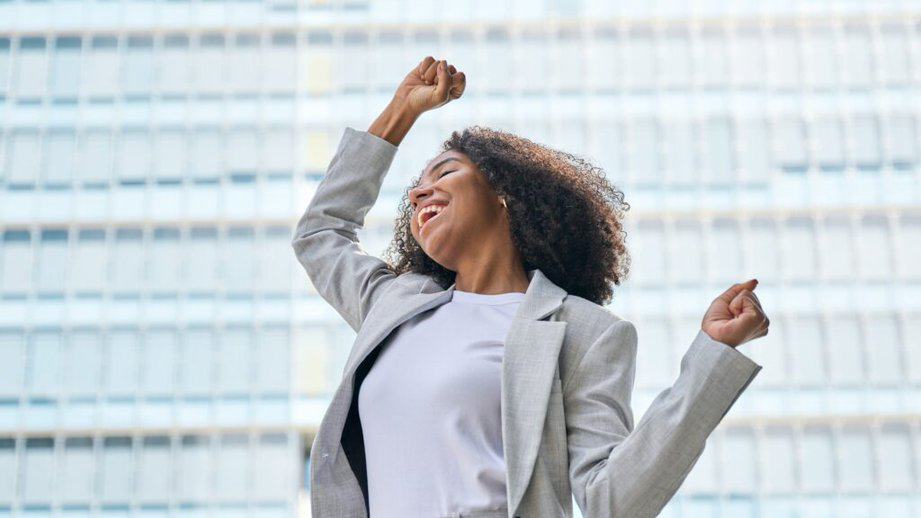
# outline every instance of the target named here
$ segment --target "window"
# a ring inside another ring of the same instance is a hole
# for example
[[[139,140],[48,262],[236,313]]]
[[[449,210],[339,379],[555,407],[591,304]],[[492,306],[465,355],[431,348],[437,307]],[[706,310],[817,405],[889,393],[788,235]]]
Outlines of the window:
[[[112,259],[110,263],[111,270],[110,274],[111,288],[117,292],[137,292],[140,288],[140,279],[142,274],[144,261],[144,253],[141,229],[132,228],[119,228],[116,233],[116,238],[112,248]]]
[[[193,328],[185,332],[181,344],[179,381],[181,390],[185,395],[201,397],[209,395],[212,387],[212,379],[215,362],[213,350],[214,346],[214,335],[210,329],[198,328]]]
[[[170,460],[170,442],[168,436],[149,436],[143,438],[140,450],[140,459],[136,466],[135,475],[137,479],[137,496],[142,501],[164,504],[170,500],[172,464]]]
[[[104,229],[84,229],[79,231],[72,260],[66,263],[69,271],[68,278],[72,289],[77,292],[90,292],[97,293],[103,291],[107,271],[106,256],[106,241]]]
[[[141,372],[142,384],[145,394],[149,397],[170,397],[175,389],[176,367],[178,362],[177,339],[173,330],[167,329],[151,329],[145,334],[143,358],[143,368]]]
[[[581,93],[585,75],[582,55],[584,44],[578,29],[574,28],[563,28],[558,30],[553,46],[557,63],[553,68],[554,80],[552,84],[558,85],[561,91],[572,93]],[[501,71],[507,72],[511,68],[511,64],[506,61],[509,55],[506,51],[506,45],[507,34],[494,30],[487,34],[487,45],[492,46],[493,50],[488,54],[487,65],[493,72],[491,76],[496,80],[488,82],[497,89],[507,81],[502,79]]]
[[[259,36],[255,34],[237,34],[229,63],[229,72],[228,79],[232,91],[237,94],[254,94],[258,92],[260,85],[261,67],[260,45]],[[327,54],[326,70],[327,82],[328,78],[329,56]],[[313,69],[307,73],[314,73]]]
[[[96,331],[81,330],[70,333],[66,343],[64,356],[66,368],[64,372],[64,388],[72,398],[78,398],[95,397],[100,384],[101,378],[103,354],[103,343],[102,338]]]
[[[760,483],[763,491],[769,494],[786,494],[795,493],[797,489],[795,482],[795,465],[793,457],[795,450],[791,433],[788,429],[777,427],[768,427],[760,438],[758,446],[759,459]]]
[[[75,143],[75,136],[73,130],[54,130],[46,135],[46,150],[44,182],[49,185],[66,185],[70,183],[74,175]]]
[[[812,87],[820,90],[834,88],[837,83],[837,72],[840,67],[837,59],[834,34],[831,30],[823,28],[809,30],[805,35],[806,41],[804,47],[805,53],[804,58],[804,70]]]
[[[867,88],[874,82],[872,50],[871,41],[866,26],[846,26],[845,32],[844,55],[848,57],[843,62],[845,84],[852,88]]]
[[[874,464],[870,438],[866,429],[847,426],[840,432],[837,443],[838,459],[847,459],[846,463],[841,463],[838,473],[840,484],[840,489],[845,492],[866,492],[874,490]]]
[[[863,279],[882,280],[889,279],[893,273],[893,260],[888,219],[882,215],[868,215],[863,217],[859,229],[859,236],[861,252],[857,255],[859,270]]]
[[[828,337],[827,343],[833,347],[833,354],[829,354],[831,382],[839,385],[856,386],[862,384],[864,377],[864,361],[862,347],[862,339],[858,323],[852,315],[834,316],[827,324],[825,331]]]
[[[59,37],[55,41],[51,75],[51,93],[57,100],[75,100],[79,95],[80,84],[81,39],[77,37]]]
[[[854,238],[849,219],[838,216],[832,216],[824,220],[822,224],[822,230],[818,247],[819,255],[819,269],[825,279],[850,279],[856,268],[854,256]]]
[[[682,284],[698,282],[703,266],[702,250],[700,246],[702,239],[699,223],[691,220],[679,219],[675,223],[666,242],[667,279]]]
[[[881,165],[881,145],[879,132],[878,121],[875,115],[857,115],[853,120],[851,125],[853,162],[856,168],[863,171],[878,171]]]
[[[732,493],[750,494],[756,492],[757,468],[755,457],[757,453],[753,436],[751,430],[737,429],[727,429],[720,442],[722,481],[722,490]]]
[[[898,265],[899,278],[921,280],[921,262],[916,259],[921,256],[921,217],[907,213],[902,213],[900,217],[898,231],[900,236],[897,241],[897,256],[896,260]]]
[[[780,26],[771,32],[769,38],[770,46],[768,54],[768,67],[770,84],[774,88],[784,90],[797,88],[800,83],[800,55],[798,39],[794,28]]]
[[[61,477],[60,494],[64,503],[71,503],[88,504],[93,498],[94,481],[95,475],[92,437],[67,437],[65,441],[63,461],[60,471]]]
[[[692,60],[690,38],[686,30],[682,28],[668,28],[661,38],[657,39],[659,47],[657,68],[660,72],[662,84],[666,89],[685,90],[690,88],[692,84]]]
[[[216,180],[222,172],[222,165],[221,158],[223,154],[220,135],[218,129],[202,128],[195,131],[191,136],[191,177],[196,180]]]
[[[807,346],[795,348],[796,361],[790,362],[792,381],[800,386],[818,388],[827,385],[828,378],[826,362],[825,348],[826,342],[823,335],[820,321],[815,316],[794,316],[786,323],[789,328],[789,334],[795,344],[803,344]],[[764,374],[773,366],[765,366]]]
[[[750,88],[760,88],[765,82],[766,65],[765,44],[760,33],[760,29],[756,27],[743,27],[730,43],[730,52],[734,78],[738,85]]]
[[[225,50],[225,36],[218,34],[207,34],[202,36],[193,56],[197,90],[202,94],[221,94],[225,88],[229,57]]]
[[[182,129],[172,128],[165,128],[155,133],[154,172],[155,177],[160,180],[180,181],[185,175],[187,168],[186,164],[187,156],[186,136]]]
[[[913,456],[911,431],[907,425],[902,423],[887,423],[882,426],[876,446],[876,452],[879,457],[879,462],[875,465],[879,466],[879,489],[883,491],[899,491],[910,492],[914,484],[912,472],[912,460]]]
[[[250,390],[250,377],[252,333],[249,328],[227,328],[220,336],[218,359],[219,363],[218,386],[220,392],[226,396],[245,396]]]
[[[758,278],[762,280],[775,278],[779,277],[778,266],[779,262],[777,246],[778,239],[774,221],[768,218],[758,217],[751,221],[747,230],[747,235],[743,236],[743,243],[749,271],[758,272]]]
[[[8,230],[3,233],[4,238],[2,247],[0,247],[2,271],[2,289],[5,294],[24,294],[32,289],[32,252],[29,232],[22,230]]]
[[[699,174],[696,166],[695,137],[696,133],[693,128],[693,122],[684,118],[674,118],[663,125],[663,155],[665,174],[671,184],[676,185],[690,185],[696,181]],[[613,145],[609,147],[617,147]]]
[[[98,493],[104,503],[118,503],[126,505],[130,502],[133,492],[133,481],[132,474],[134,470],[134,464],[130,437],[105,437],[103,444],[103,449],[101,461],[100,485]]]
[[[175,293],[181,286],[183,263],[179,229],[173,228],[156,228],[153,232],[153,239],[150,243],[149,257],[150,259],[147,263],[147,284],[149,289],[155,292]]]
[[[113,155],[113,145],[110,131],[105,129],[89,129],[82,137],[78,150],[78,166],[77,170],[80,178],[85,184],[106,184],[110,180]]]
[[[203,502],[209,499],[211,491],[210,477],[212,473],[213,457],[210,453],[210,438],[197,436],[183,436],[178,461],[179,467],[176,471],[178,479],[177,487],[179,500],[183,502]],[[241,470],[241,466],[235,466],[231,469]]]
[[[289,373],[291,356],[289,352],[289,336],[286,328],[268,328],[260,331],[258,341],[259,345],[256,349],[257,360],[256,371],[256,382],[257,390],[263,393],[284,396],[288,395]]]
[[[149,96],[153,88],[155,70],[152,38],[143,36],[129,36],[122,72],[123,91],[127,97]]]
[[[114,97],[119,90],[119,63],[118,40],[113,36],[94,36],[86,57],[83,81],[86,94],[90,97],[108,99]]]
[[[56,398],[60,389],[61,370],[62,366],[60,360],[62,355],[61,334],[60,330],[36,331],[31,338],[27,377],[30,396],[38,398]]]
[[[119,151],[119,159],[117,169],[119,179],[124,184],[132,184],[143,183],[147,180],[149,167],[151,161],[150,136],[147,130],[143,128],[126,129],[120,136]]]
[[[65,281],[66,265],[68,261],[68,234],[67,230],[44,229],[41,233],[41,239],[38,251],[38,266],[37,285],[39,292],[52,293],[63,293],[65,289]]]
[[[735,147],[737,154],[735,158],[738,164],[740,177],[745,180],[767,182],[770,170],[769,137],[764,119],[744,119],[736,121],[736,140]]]
[[[22,496],[24,503],[49,504],[54,486],[54,479],[47,474],[55,472],[54,449],[53,438],[27,438],[25,442],[25,448],[23,458],[21,489]]]
[[[623,74],[626,81],[627,88],[640,91],[655,89],[656,75],[655,65],[656,59],[652,32],[644,30],[632,30],[623,44],[624,68],[617,72]],[[630,73],[624,74],[625,70]]]
[[[738,245],[741,241],[741,234],[737,220],[726,218],[716,218],[713,222],[707,246],[706,265],[709,272],[709,277],[715,281],[730,282],[734,283],[738,272],[744,271],[745,267],[741,250]]]
[[[891,24],[884,24],[878,36],[880,51],[880,78],[885,85],[901,86],[908,85],[910,78],[910,73],[912,69],[908,53],[911,47],[904,31],[899,25]]]
[[[112,331],[107,340],[107,350],[106,373],[105,377],[107,396],[112,397],[134,397],[137,391],[139,371],[138,337],[135,329],[120,329]]]
[[[659,153],[660,131],[657,121],[650,117],[640,117],[631,121],[628,135],[630,150],[631,175],[633,181],[641,182],[647,185],[660,183],[660,168]]]
[[[219,501],[242,502],[247,496],[247,490],[248,480],[252,469],[250,465],[249,446],[247,436],[240,434],[221,436],[219,453],[216,458],[216,464],[214,472],[216,476],[215,493]]]
[[[9,149],[8,182],[15,184],[33,184],[37,182],[42,165],[41,140],[38,132],[26,130],[14,130],[11,134],[11,139]]]
[[[26,349],[24,336],[17,330],[0,331],[0,399],[19,399],[25,378]],[[3,487],[0,483],[0,498],[3,494]],[[1,445],[0,447],[0,456],[4,455]],[[0,460],[0,466],[2,466],[2,460]],[[0,468],[0,473],[4,472]]]
[[[918,166],[916,120],[911,114],[893,114],[885,120],[886,126],[886,138],[888,142],[889,162],[892,168],[898,171],[908,171],[915,170]]]
[[[294,477],[295,469],[293,462],[297,457],[294,451],[289,447],[287,437],[282,434],[267,434],[261,436],[256,446],[254,472],[253,478],[255,498],[259,500],[287,501],[289,497],[289,480]]]
[[[185,95],[190,85],[190,63],[189,40],[186,35],[168,35],[163,38],[162,46],[156,55],[158,85],[161,93],[165,95]]]
[[[291,93],[296,92],[297,49],[295,35],[290,33],[278,33],[271,36],[271,45],[263,60],[265,70],[262,78],[264,90],[268,92]],[[342,75],[351,75],[357,69],[365,67],[353,67],[351,71],[345,73]],[[364,58],[357,62],[364,62]]]
[[[363,30],[347,30],[343,33],[342,48],[341,46],[342,59],[336,62],[338,73],[341,78],[343,92],[362,92],[374,83],[377,79],[373,77],[377,64],[375,54],[387,52],[383,48],[369,45],[369,34]],[[292,71],[296,71],[299,60],[295,55],[292,62],[287,65]],[[368,66],[354,67],[349,64],[363,62]],[[299,75],[303,73],[298,71]]]
[[[873,345],[873,353],[867,355],[868,363],[867,367],[870,381],[876,385],[896,388],[905,378],[902,373],[901,352],[902,348],[897,329],[897,324],[892,315],[874,315],[866,324],[866,337],[872,337]]]
[[[773,150],[775,158],[775,167],[787,172],[802,173],[806,172],[808,160],[806,151],[806,136],[803,122],[797,115],[790,115],[781,117],[774,128],[774,145]]]
[[[184,264],[186,276],[184,280],[186,288],[193,292],[211,292],[217,288],[217,281],[215,277],[215,267],[218,263],[217,246],[217,233],[215,228],[192,228],[191,233],[191,239],[187,246],[183,247],[185,253]]]
[[[706,122],[704,139],[703,166],[711,181],[726,184],[734,180],[733,148],[732,129],[729,119],[725,117],[712,118]]]
[[[699,46],[697,54],[696,67],[699,82],[706,88],[723,88],[728,85],[729,77],[729,66],[727,53],[727,36],[721,28],[714,27],[703,29],[697,40]]]
[[[46,52],[46,39],[39,37],[25,37],[19,41],[18,65],[15,74],[17,81],[16,90],[20,99],[37,99],[46,95],[46,90],[49,80],[49,67]]]
[[[667,258],[665,232],[661,222],[653,220],[639,220],[636,225],[636,231],[630,232],[633,236],[632,263],[641,267],[636,268],[634,273],[636,280],[642,284],[662,285],[667,275],[666,262]]]
[[[804,430],[801,438],[799,468],[802,490],[806,493],[824,494],[835,490],[834,473],[835,457],[832,445],[831,433],[827,427],[807,426]]]
[[[785,279],[807,283],[818,276],[816,255],[817,251],[815,247],[816,238],[811,219],[804,217],[794,217],[787,221],[783,228],[784,232],[780,249],[781,262],[783,269]]]
[[[237,128],[230,131],[227,144],[227,166],[232,174],[243,174],[248,176],[256,173],[259,169],[260,160],[258,154],[259,145],[255,127],[246,127],[244,128]]]
[[[826,115],[810,122],[810,134],[814,156],[812,162],[822,171],[843,171],[845,162],[844,143],[844,137],[840,120],[835,115]]]
[[[619,35],[617,31],[608,27],[597,27],[592,37],[586,41],[587,49],[586,62],[593,64],[586,69],[586,87],[595,90],[611,92],[621,84],[625,67],[621,54],[621,44],[618,40]],[[538,51],[527,53],[523,47],[513,49],[517,66],[527,70],[527,63],[541,61],[536,57],[542,54]]]
[[[0,38],[0,99],[6,97],[9,88],[10,78],[10,38]]]

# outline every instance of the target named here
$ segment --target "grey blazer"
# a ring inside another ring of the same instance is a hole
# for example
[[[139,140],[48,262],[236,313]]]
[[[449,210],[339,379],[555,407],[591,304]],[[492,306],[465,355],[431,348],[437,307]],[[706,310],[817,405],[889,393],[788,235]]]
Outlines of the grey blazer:
[[[502,434],[507,475],[508,517],[571,517],[573,495],[585,518],[656,516],[676,492],[703,451],[707,438],[762,367],[734,348],[699,331],[680,362],[680,374],[672,386],[659,393],[635,428],[631,405],[638,341],[635,326],[602,306],[568,293],[535,268],[528,272],[530,283],[506,337],[501,384]],[[431,277],[415,273],[393,274],[383,260],[367,253],[358,242],[357,232],[375,202],[398,147],[368,132],[347,127],[325,175],[298,224],[291,244],[316,290],[357,333],[340,382],[323,417],[310,452],[311,505],[314,518],[367,517],[367,479],[357,401],[358,389],[380,350],[377,346],[398,326],[417,314],[450,301],[455,285],[443,290]],[[451,516],[484,516],[470,512]]]

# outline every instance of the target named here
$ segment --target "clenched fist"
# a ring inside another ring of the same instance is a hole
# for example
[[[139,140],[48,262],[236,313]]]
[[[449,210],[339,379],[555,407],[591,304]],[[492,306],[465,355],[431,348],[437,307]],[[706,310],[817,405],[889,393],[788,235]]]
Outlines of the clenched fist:
[[[418,115],[424,112],[441,106],[462,96],[466,85],[465,73],[457,71],[453,65],[447,64],[446,60],[436,60],[431,56],[426,56],[413,70],[409,72],[397,89],[393,98],[407,109]]]
[[[762,309],[759,300],[753,292],[757,284],[757,279],[752,279],[743,283],[735,284],[714,300],[705,315],[702,322],[702,329],[714,340],[736,347],[741,344],[767,334],[770,321]]]

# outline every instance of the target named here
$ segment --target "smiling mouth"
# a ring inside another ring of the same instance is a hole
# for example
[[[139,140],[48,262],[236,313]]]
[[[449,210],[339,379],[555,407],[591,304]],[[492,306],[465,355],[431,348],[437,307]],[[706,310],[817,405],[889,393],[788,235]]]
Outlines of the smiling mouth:
[[[424,228],[426,228],[431,221],[437,218],[443,213],[445,209],[442,209],[441,211],[434,213],[435,214],[424,219],[422,226],[420,228],[420,234]]]

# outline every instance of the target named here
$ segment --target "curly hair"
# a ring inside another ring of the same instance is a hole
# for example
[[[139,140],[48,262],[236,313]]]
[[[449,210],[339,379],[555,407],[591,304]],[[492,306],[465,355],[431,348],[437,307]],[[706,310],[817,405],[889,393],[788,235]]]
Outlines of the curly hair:
[[[477,125],[453,133],[442,145],[441,152],[455,150],[463,153],[479,168],[495,191],[506,199],[512,237],[527,270],[538,268],[553,282],[572,294],[602,305],[611,301],[613,294],[611,283],[619,286],[629,271],[630,257],[626,247],[622,219],[630,205],[624,201],[624,194],[609,183],[603,171],[580,156],[557,150],[510,133]],[[445,290],[455,280],[456,272],[446,269],[428,256],[412,236],[411,225],[414,209],[409,198],[410,191],[421,181],[421,172],[403,194],[396,220],[394,238],[384,254],[390,267],[397,274],[412,272],[429,275]]]

